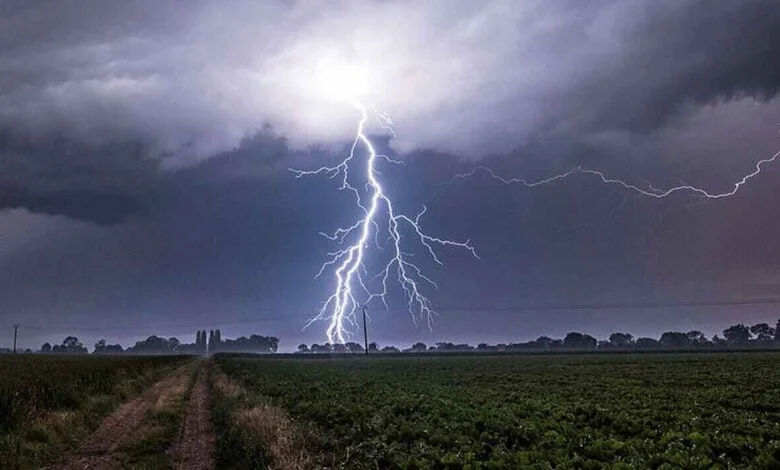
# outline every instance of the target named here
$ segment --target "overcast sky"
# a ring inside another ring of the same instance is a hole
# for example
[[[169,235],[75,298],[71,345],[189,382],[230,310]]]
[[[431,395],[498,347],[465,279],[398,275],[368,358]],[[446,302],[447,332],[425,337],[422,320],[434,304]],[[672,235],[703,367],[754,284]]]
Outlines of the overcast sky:
[[[301,330],[332,289],[332,277],[313,278],[333,245],[317,234],[356,220],[355,204],[327,178],[295,179],[287,168],[315,168],[345,156],[359,117],[351,106],[325,98],[315,83],[316,65],[323,58],[359,64],[367,70],[369,87],[363,100],[392,116],[397,137],[375,136],[379,149],[407,163],[382,169],[387,189],[403,211],[413,214],[426,204],[425,230],[457,239],[471,239],[481,259],[456,250],[442,251],[444,266],[422,262],[440,288],[425,290],[442,316],[432,330],[413,324],[401,298],[391,298],[389,311],[372,307],[371,337],[383,344],[441,340],[507,342],[577,330],[603,337],[616,330],[655,336],[670,329],[718,332],[732,322],[772,322],[780,315],[772,305],[547,310],[503,309],[528,306],[671,303],[780,297],[778,165],[768,165],[733,197],[710,202],[684,193],[659,201],[581,175],[534,189],[502,185],[482,174],[451,182],[453,176],[480,164],[508,177],[541,179],[581,165],[638,184],[664,188],[684,183],[721,193],[754,169],[755,162],[780,150],[780,3],[774,0],[572,1],[191,1],[0,0],[0,328],[0,347],[10,342],[12,323],[21,323],[21,345],[32,348],[74,332],[88,345],[101,338],[127,344],[154,333],[190,340],[196,328],[222,328],[223,338],[255,333],[279,335],[284,349],[324,339],[322,323]]]

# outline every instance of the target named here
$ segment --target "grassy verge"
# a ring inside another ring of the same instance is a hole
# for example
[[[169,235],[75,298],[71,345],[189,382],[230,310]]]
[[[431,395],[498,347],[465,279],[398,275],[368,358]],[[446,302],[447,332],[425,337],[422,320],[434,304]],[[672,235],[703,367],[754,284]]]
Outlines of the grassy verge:
[[[189,359],[183,357],[131,358],[77,357],[16,357],[3,360],[3,381],[0,386],[0,468],[17,470],[41,468],[42,464],[73,448],[99,426],[103,418],[125,401],[139,394],[152,383]]]
[[[120,449],[120,461],[125,468],[159,469],[175,468],[169,452],[176,440],[185,414],[187,410],[187,405],[194,383],[200,361],[194,362],[181,373],[173,386],[165,391],[147,414],[141,427],[133,433],[128,443]]]
[[[213,394],[213,416],[218,437],[216,452],[217,468],[242,469],[257,469],[262,468],[288,470],[322,468],[323,457],[312,452],[312,444],[317,439],[311,429],[296,422],[282,409],[272,405],[262,396],[249,391],[216,368],[211,377],[211,383]]]

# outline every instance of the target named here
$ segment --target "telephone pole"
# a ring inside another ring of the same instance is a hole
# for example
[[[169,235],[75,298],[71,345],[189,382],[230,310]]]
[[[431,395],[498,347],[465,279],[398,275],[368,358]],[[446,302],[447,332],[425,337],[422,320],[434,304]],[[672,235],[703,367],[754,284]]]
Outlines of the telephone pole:
[[[368,344],[368,340],[366,324],[366,308],[364,305],[362,309],[363,319],[364,338],[365,348],[365,354],[367,357],[369,353]]]
[[[15,324],[13,325],[14,331],[13,350],[14,355],[15,354],[17,349],[17,339],[18,329],[20,326],[19,324]]]

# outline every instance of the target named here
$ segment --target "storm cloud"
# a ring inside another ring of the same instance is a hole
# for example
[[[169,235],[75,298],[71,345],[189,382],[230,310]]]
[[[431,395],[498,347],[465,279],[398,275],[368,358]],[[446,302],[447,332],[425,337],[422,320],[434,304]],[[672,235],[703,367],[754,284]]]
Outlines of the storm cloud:
[[[316,234],[353,219],[354,207],[327,181],[297,181],[287,168],[313,168],[342,156],[355,132],[355,109],[324,96],[315,82],[317,61],[336,58],[366,67],[370,86],[364,100],[389,114],[398,137],[377,139],[382,149],[408,164],[387,170],[399,205],[413,214],[425,203],[430,230],[475,240],[484,261],[455,259],[435,274],[445,288],[432,299],[444,306],[547,301],[764,294],[780,290],[772,273],[780,259],[772,242],[778,234],[772,207],[774,166],[736,197],[718,205],[682,198],[649,202],[582,177],[531,192],[480,178],[451,184],[452,177],[479,162],[505,175],[540,179],[576,166],[595,168],[632,182],[666,187],[684,182],[717,191],[726,189],[779,147],[780,109],[780,4],[775,0],[579,1],[277,1],[67,0],[52,2],[0,0],[0,230],[0,290],[11,310],[37,312],[44,320],[82,314],[103,324],[156,320],[155,311],[168,311],[159,324],[191,318],[191,291],[197,290],[200,304],[242,321],[260,311],[290,311],[291,319],[275,331],[294,335],[326,290],[318,283],[291,302],[289,289],[315,273],[329,246]],[[477,326],[473,318],[457,318],[442,331],[456,333]],[[412,333],[387,319],[378,319],[393,340]],[[489,323],[490,337],[513,323],[511,318]],[[539,318],[530,330],[543,333],[545,319]],[[571,316],[573,326],[588,321]],[[193,317],[208,319],[202,308]]]
[[[773,56],[780,44],[777,2],[757,0],[739,3],[726,1],[598,2],[559,1],[427,2],[191,2],[185,7],[170,1],[94,2],[5,2],[0,33],[0,124],[5,132],[45,139],[53,133],[80,144],[98,145],[133,140],[143,145],[145,154],[173,166],[190,164],[232,148],[265,125],[271,125],[297,146],[347,138],[351,131],[352,110],[323,100],[310,81],[318,59],[336,55],[369,68],[372,88],[366,100],[389,112],[399,129],[398,149],[430,148],[468,158],[509,151],[541,131],[553,129],[574,134],[617,131],[652,132],[692,106],[739,98],[772,99],[780,85],[780,67]]]

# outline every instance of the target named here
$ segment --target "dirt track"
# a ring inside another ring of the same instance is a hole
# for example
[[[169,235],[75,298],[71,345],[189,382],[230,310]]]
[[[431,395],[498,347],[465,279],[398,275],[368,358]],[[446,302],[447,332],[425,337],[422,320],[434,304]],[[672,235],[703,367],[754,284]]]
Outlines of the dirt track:
[[[186,366],[176,370],[153,385],[140,396],[122,405],[102,422],[100,427],[82,443],[80,447],[64,458],[62,462],[46,468],[54,470],[105,470],[122,468],[120,450],[142,425],[144,418],[157,403],[164,401],[167,395],[186,386],[191,368]],[[206,368],[201,364],[181,431],[179,441],[171,450],[174,461],[179,468],[196,469],[214,469],[213,461],[215,437],[211,423]]]
[[[216,439],[210,413],[210,394],[207,377],[209,365],[199,367],[196,381],[188,405],[188,410],[183,422],[179,440],[173,450],[173,457],[176,468],[191,470],[210,470],[214,468],[214,452]]]

